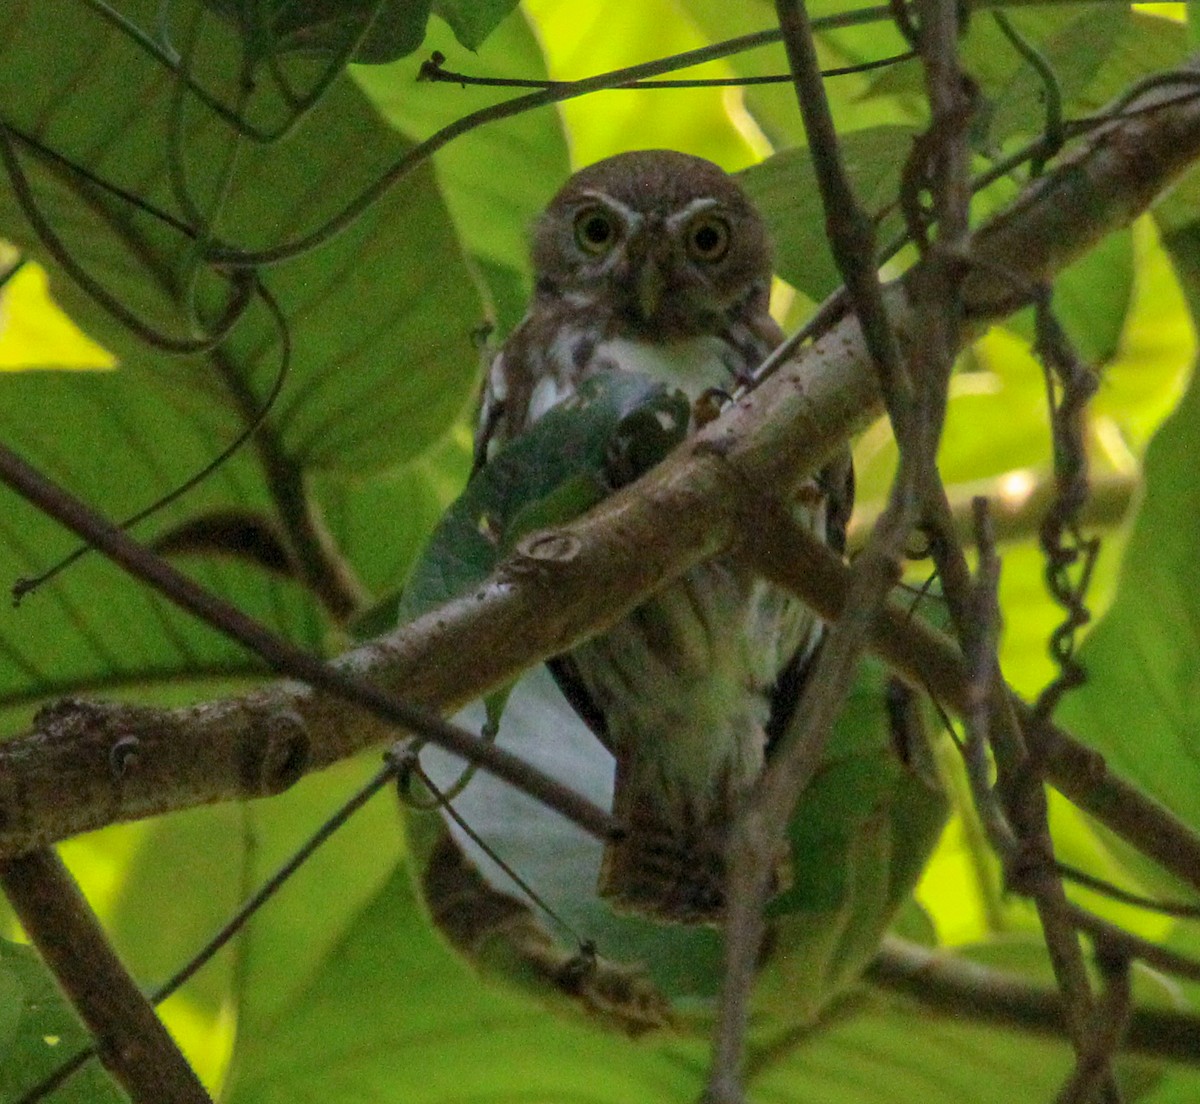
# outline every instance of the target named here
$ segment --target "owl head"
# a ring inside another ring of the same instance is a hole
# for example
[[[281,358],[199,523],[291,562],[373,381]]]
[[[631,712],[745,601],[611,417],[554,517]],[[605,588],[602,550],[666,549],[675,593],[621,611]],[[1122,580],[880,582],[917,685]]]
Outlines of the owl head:
[[[573,175],[546,208],[535,229],[533,257],[540,295],[566,299],[574,305],[604,314],[611,331],[656,341],[688,337],[718,330],[736,308],[764,309],[771,272],[771,245],[762,219],[738,184],[714,163],[668,149],[625,153],[599,162]]]

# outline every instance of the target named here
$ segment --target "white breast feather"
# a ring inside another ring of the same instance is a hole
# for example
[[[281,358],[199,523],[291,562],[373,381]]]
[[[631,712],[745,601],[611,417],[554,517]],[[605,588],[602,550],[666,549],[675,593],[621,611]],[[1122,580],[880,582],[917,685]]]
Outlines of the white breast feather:
[[[669,387],[681,389],[693,400],[710,388],[730,388],[734,380],[734,368],[727,359],[731,354],[729,347],[717,336],[709,335],[667,343],[651,343],[625,338],[615,338],[602,342],[595,350],[591,363],[599,369],[610,363],[623,370],[641,374]]]

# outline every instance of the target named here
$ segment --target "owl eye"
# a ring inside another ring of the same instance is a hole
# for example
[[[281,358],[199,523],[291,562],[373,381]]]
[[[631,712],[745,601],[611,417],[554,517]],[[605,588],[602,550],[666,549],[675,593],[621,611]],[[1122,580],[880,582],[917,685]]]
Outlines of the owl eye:
[[[726,255],[730,244],[731,230],[728,221],[723,217],[711,214],[701,214],[689,224],[686,234],[686,244],[689,255],[696,260],[712,263],[719,261]]]
[[[576,216],[574,223],[574,232],[577,245],[585,252],[595,256],[601,255],[608,251],[617,240],[619,228],[615,218],[606,208],[599,206],[591,206],[583,209]]]

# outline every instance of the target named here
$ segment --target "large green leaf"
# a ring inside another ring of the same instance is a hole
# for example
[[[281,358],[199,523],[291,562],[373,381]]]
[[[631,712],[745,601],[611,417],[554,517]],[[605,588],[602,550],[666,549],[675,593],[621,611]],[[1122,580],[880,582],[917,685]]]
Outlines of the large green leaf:
[[[1119,587],[1112,607],[1087,640],[1081,659],[1088,673],[1088,682],[1063,700],[1059,717],[1097,747],[1117,770],[1135,780],[1192,825],[1200,819],[1200,744],[1196,739],[1200,690],[1200,612],[1193,570],[1200,544],[1194,518],[1200,515],[1200,486],[1194,461],[1200,446],[1200,385],[1195,376],[1182,401],[1151,443],[1146,460],[1146,488],[1139,515],[1125,552]],[[1200,234],[1185,205],[1175,195],[1156,212],[1167,232],[1163,240],[1179,273],[1194,316],[1200,301]]]
[[[4,719],[3,729],[11,730],[33,704],[49,696],[81,692],[151,692],[157,686],[185,693],[184,678],[195,692],[264,670],[245,651],[148,590],[132,584],[119,569],[92,553],[15,608],[8,601],[0,605],[0,706],[18,711]],[[173,405],[163,392],[145,387],[133,371],[96,373],[12,373],[0,378],[0,435],[13,448],[88,501],[102,505],[118,517],[130,513],[207,462],[213,447],[210,429],[193,407]],[[196,577],[288,637],[316,646],[324,630],[314,604],[294,583],[245,563],[223,558],[187,562]],[[0,576],[6,589],[20,578],[39,574],[78,546],[78,540],[4,489],[0,494]],[[192,511],[235,505],[250,512],[271,510],[248,451],[233,460],[189,496],[186,506],[176,505],[141,531],[155,533]]]
[[[819,302],[839,286],[842,281],[829,248],[824,213],[809,150],[800,148],[782,151],[740,174],[740,179],[766,219],[776,245],[776,268],[780,275],[811,298]],[[894,199],[904,163],[912,144],[915,131],[903,126],[887,126],[851,132],[840,143],[846,170],[860,204],[874,214]]]
[[[416,1104],[483,1098],[524,1102],[568,1100],[600,1104],[641,1100],[690,1103],[701,1094],[706,1067],[707,1037],[672,1032],[633,1043],[581,1020],[557,1016],[529,995],[482,983],[428,930],[405,871],[400,867],[326,956],[312,982],[269,1019],[246,1019],[230,1104],[262,1104],[306,1098],[412,1101]],[[881,1099],[920,1099],[927,1104],[1048,1099],[1069,1070],[1071,1059],[1067,1046],[997,1029],[922,1018],[920,1046],[914,1046],[914,1008],[901,1000],[876,998],[857,1001],[855,1015],[838,1018],[819,1030],[776,1039],[752,1060],[749,1087],[753,1100],[786,1104],[816,1100],[876,1104]]]
[[[339,211],[411,147],[377,115],[348,78],[338,76],[305,123],[285,140],[267,145],[236,139],[232,129],[185,91],[178,112],[171,109],[176,81],[168,70],[115,28],[84,12],[64,21],[51,7],[26,5],[0,12],[0,91],[6,122],[104,179],[190,223],[197,214],[220,240],[244,248],[265,248],[302,236]],[[478,365],[470,336],[482,312],[428,164],[395,185],[347,229],[296,259],[264,271],[263,280],[280,304],[292,342],[291,376],[269,424],[290,460],[359,472],[411,458],[446,429],[470,396]],[[147,321],[177,336],[193,332],[189,310],[212,320],[230,292],[221,279],[196,273],[189,237],[120,199],[93,187],[59,162],[44,163],[26,152],[20,157],[32,179],[40,209],[77,260],[104,287]],[[267,309],[256,304],[214,354],[173,361],[146,347],[103,313],[51,264],[55,293],[77,320],[134,371],[206,412],[218,441],[264,397],[278,366],[280,333]],[[237,105],[238,45],[219,21],[198,17],[196,5],[175,5],[173,24],[185,44],[194,31],[194,77],[218,99]],[[6,190],[0,193],[0,231],[41,259],[47,256]],[[243,114],[262,127],[287,118],[276,84],[263,77]],[[285,66],[287,78],[300,89],[312,86],[325,72],[318,63],[295,61]],[[187,178],[192,213],[178,203],[171,184],[170,165]],[[124,11],[132,21],[153,26],[155,4],[142,0]],[[185,137],[186,153],[173,157],[169,137],[174,124]]]

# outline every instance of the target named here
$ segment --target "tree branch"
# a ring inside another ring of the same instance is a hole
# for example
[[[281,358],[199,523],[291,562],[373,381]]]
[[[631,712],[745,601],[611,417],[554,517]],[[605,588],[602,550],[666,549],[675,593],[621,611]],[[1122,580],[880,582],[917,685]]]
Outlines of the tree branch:
[[[1055,989],[1035,984],[1015,974],[989,967],[945,950],[933,950],[890,935],[864,977],[880,988],[909,997],[927,1009],[951,1017],[967,1017],[973,1022],[989,1022],[1001,1026],[1064,1038],[1066,1031],[1062,998]],[[1195,1014],[1167,1009],[1143,1008],[1132,1011],[1123,1051],[1194,1065],[1200,1060],[1200,1019]]]

